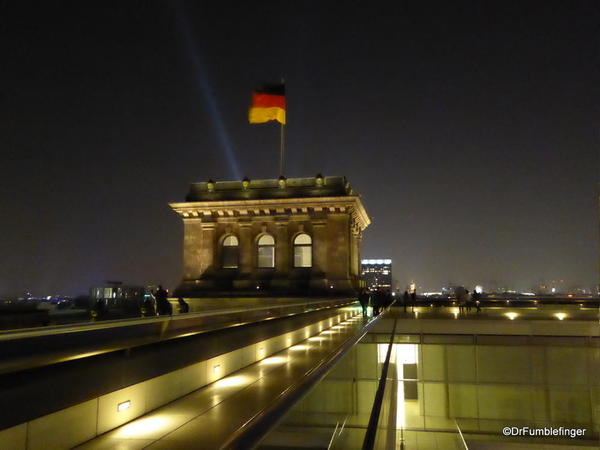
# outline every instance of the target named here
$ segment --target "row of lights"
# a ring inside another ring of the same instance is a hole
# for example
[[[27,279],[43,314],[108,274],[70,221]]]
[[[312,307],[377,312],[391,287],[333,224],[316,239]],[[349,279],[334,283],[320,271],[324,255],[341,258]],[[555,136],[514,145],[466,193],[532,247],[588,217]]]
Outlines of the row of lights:
[[[248,381],[249,377],[239,375],[220,379],[215,382],[215,387],[228,387],[241,385]],[[259,347],[258,354],[261,365],[274,365],[286,363],[290,359],[280,356],[276,356],[265,358],[266,352],[265,347]],[[302,344],[291,346],[292,340],[290,336],[285,339],[290,351],[304,351],[310,349],[310,345]],[[131,399],[117,404],[117,412],[123,412],[131,408],[132,404]],[[347,322],[352,322],[358,318],[356,316],[330,328],[338,330],[352,324]],[[222,368],[220,364],[213,365],[213,373],[216,378],[220,375]],[[315,336],[308,338],[308,341],[323,341],[324,337]],[[326,329],[319,334],[333,334],[334,332]],[[333,323],[330,318],[330,325]]]
[[[150,431],[154,432],[158,429],[166,429],[172,422],[164,417],[152,417],[142,418],[121,427],[117,433],[117,437],[131,438],[144,436]],[[229,377],[219,379],[214,383],[214,387],[221,388],[240,386],[251,382],[252,378],[245,375],[234,375]],[[277,356],[265,358],[266,352],[264,347],[258,348],[258,355],[262,359],[258,364],[265,365],[275,365],[285,363],[289,361],[289,357]],[[286,341],[289,350],[294,352],[301,351],[306,351],[312,347],[308,344],[299,344],[291,346],[292,341],[291,337],[287,337]],[[132,400],[128,400],[118,403],[117,408],[117,412],[122,413],[128,410],[132,407]],[[360,319],[357,317],[353,317],[333,327],[337,330],[345,326],[349,326],[354,321]],[[306,330],[308,332],[304,337],[308,337],[308,341],[322,341],[326,338],[318,336],[309,337],[310,330]],[[213,374],[218,378],[222,370],[221,364],[217,364],[213,366]],[[319,330],[322,331],[322,325],[319,325]],[[332,325],[331,318],[329,324]]]
[[[567,318],[568,317],[567,313],[559,312],[552,315],[557,319],[562,321],[563,320]],[[507,317],[511,320],[513,320],[519,316],[519,314],[515,312],[508,312],[504,314]]]

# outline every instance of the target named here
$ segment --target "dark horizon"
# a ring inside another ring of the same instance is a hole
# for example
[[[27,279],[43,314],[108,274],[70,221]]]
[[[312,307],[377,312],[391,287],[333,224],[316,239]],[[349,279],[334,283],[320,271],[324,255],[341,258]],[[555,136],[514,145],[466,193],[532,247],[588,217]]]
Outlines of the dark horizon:
[[[182,225],[167,203],[183,201],[192,181],[277,178],[279,130],[276,124],[254,125],[246,123],[251,93],[257,85],[285,77],[288,109],[286,176],[345,175],[362,198],[373,222],[365,234],[361,258],[391,258],[400,287],[413,280],[425,290],[436,290],[448,282],[486,287],[493,280],[525,291],[542,280],[561,280],[588,288],[598,283],[598,78],[598,28],[600,9],[598,2],[458,3],[435,6],[353,2],[342,7],[333,3],[231,3],[152,2],[67,4],[38,6],[4,5],[5,25],[0,33],[5,62],[0,78],[0,147],[5,149],[0,201],[4,213],[1,228],[0,297],[30,291],[35,295],[77,295],[107,280],[120,280],[127,284],[162,284],[173,289],[181,276]]]

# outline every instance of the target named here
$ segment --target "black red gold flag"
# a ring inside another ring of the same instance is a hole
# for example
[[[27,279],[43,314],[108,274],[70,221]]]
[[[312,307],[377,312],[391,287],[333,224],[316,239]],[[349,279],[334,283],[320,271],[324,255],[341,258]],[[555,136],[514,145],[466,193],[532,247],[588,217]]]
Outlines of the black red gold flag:
[[[285,87],[282,83],[277,85],[268,85],[252,93],[252,103],[249,112],[249,123],[263,123],[274,120],[284,124],[286,123],[286,110]]]

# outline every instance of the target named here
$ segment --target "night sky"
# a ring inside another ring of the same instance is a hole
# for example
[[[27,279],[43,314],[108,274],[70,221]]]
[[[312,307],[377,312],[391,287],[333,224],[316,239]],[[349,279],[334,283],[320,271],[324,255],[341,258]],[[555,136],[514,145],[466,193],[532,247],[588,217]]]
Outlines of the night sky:
[[[493,281],[525,290],[541,280],[560,279],[587,287],[597,282],[598,239],[599,43],[600,3],[596,1],[490,2],[277,2],[87,2],[4,2],[0,7],[0,139],[2,178],[0,185],[0,295],[17,295],[29,290],[35,295],[86,293],[89,287],[110,280],[175,287],[181,275],[182,223],[166,203],[183,200],[192,181],[273,178],[278,175],[278,125],[248,125],[247,114],[251,91],[265,81],[286,80],[288,109],[287,176],[344,175],[361,195],[373,222],[364,235],[363,258],[393,258],[395,279],[402,287],[413,278],[424,290],[438,289],[447,282],[488,286]]]

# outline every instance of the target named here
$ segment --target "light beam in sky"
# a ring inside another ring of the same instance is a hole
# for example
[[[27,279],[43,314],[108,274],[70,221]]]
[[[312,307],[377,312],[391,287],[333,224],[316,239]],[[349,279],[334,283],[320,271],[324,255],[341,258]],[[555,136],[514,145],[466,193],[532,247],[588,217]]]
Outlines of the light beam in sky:
[[[181,33],[184,48],[188,58],[191,63],[197,87],[202,95],[206,109],[211,119],[215,132],[227,159],[229,165],[231,176],[236,180],[241,179],[241,174],[233,146],[222,117],[218,103],[211,86],[198,47],[192,33],[190,25],[186,15],[182,10],[181,6],[177,2],[177,27]]]

